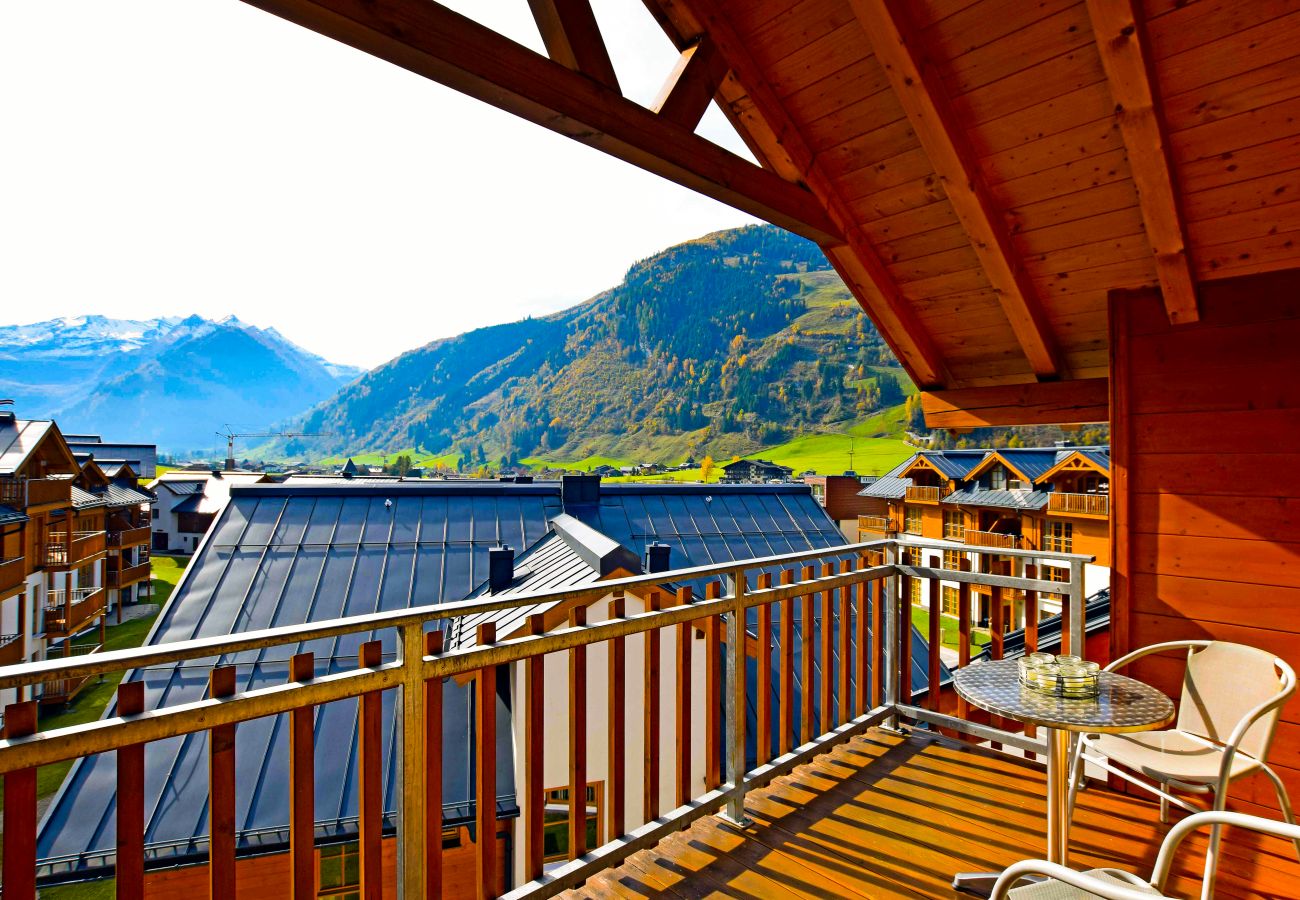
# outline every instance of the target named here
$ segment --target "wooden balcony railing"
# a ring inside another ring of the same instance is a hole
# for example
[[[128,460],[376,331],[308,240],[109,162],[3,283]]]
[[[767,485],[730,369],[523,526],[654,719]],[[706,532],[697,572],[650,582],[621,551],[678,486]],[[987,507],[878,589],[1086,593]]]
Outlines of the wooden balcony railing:
[[[106,535],[105,531],[73,532],[71,542],[67,541],[67,532],[52,531],[47,539],[44,562],[47,567],[64,568],[72,568],[93,557],[106,551]]]
[[[860,533],[868,536],[859,538],[864,541],[876,539],[880,536],[896,533],[896,527],[890,518],[884,516],[864,515],[858,515],[858,528]]]
[[[146,579],[150,577],[151,571],[150,563],[146,561],[136,565],[114,570],[110,569],[107,573],[107,587],[119,590]]]
[[[0,666],[13,665],[22,662],[23,658],[24,643],[22,634],[0,635]]]
[[[1069,515],[1084,515],[1105,517],[1109,515],[1109,496],[1105,494],[1098,494],[1051,492],[1048,496],[1048,512]]]
[[[71,479],[18,479],[6,478],[0,480],[0,504],[22,509],[29,507],[53,504],[60,505],[69,505],[71,501]]]
[[[24,587],[26,576],[26,560],[22,556],[9,559],[0,560],[0,599],[4,599]]]
[[[9,731],[0,744],[0,770],[6,785],[4,833],[5,897],[32,898],[37,880],[35,774],[38,766],[118,750],[116,804],[127,821],[144,822],[143,755],[146,743],[208,731],[210,818],[209,881],[216,888],[236,883],[234,732],[245,722],[292,712],[289,794],[302,804],[286,827],[291,867],[305,896],[315,895],[313,754],[340,750],[312,746],[315,707],[357,697],[361,796],[379,798],[383,759],[382,725],[383,691],[395,692],[394,732],[401,774],[395,813],[402,897],[440,896],[442,888],[442,711],[445,679],[470,677],[476,709],[495,709],[498,676],[523,685],[514,703],[526,773],[516,788],[524,863],[510,897],[548,897],[579,884],[703,817],[722,812],[742,820],[746,794],[879,722],[920,721],[1042,755],[1044,742],[940,712],[940,615],[929,618],[928,690],[914,690],[910,594],[916,578],[937,610],[940,580],[961,585],[961,663],[969,662],[970,587],[1023,590],[1029,608],[1039,592],[1066,592],[1071,610],[1063,652],[1083,647],[1083,556],[1069,557],[1069,584],[1012,576],[940,568],[941,543],[908,540],[911,557],[928,565],[899,565],[900,541],[884,541],[612,580],[592,586],[472,600],[0,668],[0,689],[260,651],[285,661],[305,642],[367,634],[383,636],[362,645],[357,668],[318,676],[311,653],[293,655],[285,684],[238,691],[233,666],[212,668],[208,698],[145,711],[141,680],[126,681],[119,689],[118,717],[35,733],[34,704],[12,704],[5,710]],[[570,861],[542,872],[547,785],[541,764],[545,730],[567,731],[571,784],[588,783],[588,704],[558,705],[542,663],[559,655],[572,697],[585,697],[592,679],[610,684],[596,745],[607,749],[605,833],[599,848],[586,847],[586,797],[570,791]],[[486,716],[472,733],[475,833],[496,834],[496,717]],[[379,895],[385,812],[378,801],[360,804],[359,832],[362,896]],[[542,613],[530,615],[525,632],[499,641],[492,623],[468,628],[475,616],[535,605],[572,607],[569,619],[549,627]],[[114,864],[118,890],[143,883],[145,849],[139,828],[118,830]],[[475,878],[480,896],[497,896],[501,879],[494,842],[478,840]],[[703,599],[686,588],[668,594],[660,585],[712,578]],[[646,785],[635,820],[629,817],[629,780]],[[752,697],[757,731],[749,766],[746,711]],[[591,672],[586,651],[603,644],[607,666]],[[641,716],[640,741],[625,740],[629,715]],[[472,633],[475,641],[446,646],[442,635]],[[703,790],[693,789],[693,763],[703,758]],[[646,612],[627,614],[626,595],[642,598]],[[814,679],[814,646],[821,660],[839,660]],[[642,671],[627,672],[629,660],[640,657]],[[511,663],[526,666],[519,674],[499,669]],[[703,666],[692,665],[691,651],[703,654]],[[706,728],[690,731],[698,712]],[[589,623],[587,604],[601,612]],[[384,641],[397,653],[381,655]],[[661,809],[661,795],[676,797]]]
[[[45,634],[50,638],[64,637],[73,634],[90,619],[104,610],[106,603],[106,596],[102,588],[95,587],[67,590],[56,590],[48,592],[48,599],[44,608]]]
[[[1019,549],[1021,545],[1021,536],[994,532],[982,531],[966,528],[964,532],[964,543],[973,546],[1006,549]]]
[[[107,537],[107,547],[121,549],[149,543],[151,539],[151,528],[146,525],[114,532],[110,531]]]
[[[41,704],[65,704],[71,701],[94,676],[90,675],[81,675],[72,677],[55,679],[37,684],[33,690],[38,700]],[[65,660],[82,657],[98,652],[102,646],[97,644],[81,644],[47,652],[47,659]]]
[[[905,502],[918,502],[937,503],[947,493],[940,486],[920,485],[911,485],[905,488]]]

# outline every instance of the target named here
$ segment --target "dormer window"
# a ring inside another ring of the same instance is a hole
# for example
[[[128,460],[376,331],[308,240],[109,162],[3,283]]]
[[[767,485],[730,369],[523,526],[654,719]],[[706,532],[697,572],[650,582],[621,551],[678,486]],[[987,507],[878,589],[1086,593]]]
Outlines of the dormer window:
[[[1000,466],[995,466],[990,471],[990,490],[1007,490],[1007,472]]]

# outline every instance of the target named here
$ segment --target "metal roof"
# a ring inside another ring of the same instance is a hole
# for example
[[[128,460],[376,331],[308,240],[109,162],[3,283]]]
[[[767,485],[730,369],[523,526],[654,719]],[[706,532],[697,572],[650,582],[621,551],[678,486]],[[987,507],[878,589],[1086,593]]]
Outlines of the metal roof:
[[[911,463],[913,458],[909,458],[859,491],[858,496],[883,498],[884,499],[900,499],[905,496],[906,488],[912,485],[912,479],[900,475]]]
[[[1075,447],[1061,448],[1003,448],[996,451],[999,455],[1030,479],[1035,482],[1059,461],[1075,451]]]
[[[55,427],[53,421],[39,420],[0,420],[0,475],[11,475],[17,472],[25,463],[30,455],[50,431]]]
[[[985,506],[1017,509],[1022,510],[1040,510],[1048,504],[1048,493],[1034,490],[1024,491],[990,490],[977,488],[967,488],[952,492],[941,500],[942,504]]]
[[[29,518],[23,511],[7,506],[0,505],[0,525],[13,524],[29,521]]]
[[[71,493],[71,498],[73,509],[78,510],[107,506],[105,498],[98,494],[87,491],[74,484],[70,487]]]
[[[987,450],[944,450],[942,451],[921,451],[908,461],[908,465],[918,457],[923,458],[938,469],[947,477],[951,479],[961,479],[987,456]]]

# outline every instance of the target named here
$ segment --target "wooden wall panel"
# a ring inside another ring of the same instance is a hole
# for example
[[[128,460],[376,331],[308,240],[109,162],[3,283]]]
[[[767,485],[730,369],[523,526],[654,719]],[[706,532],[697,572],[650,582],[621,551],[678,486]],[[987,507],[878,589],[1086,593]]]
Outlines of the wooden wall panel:
[[[1244,643],[1275,653],[1300,669],[1300,664],[1300,482],[1300,353],[1300,269],[1282,273],[1218,281],[1201,286],[1201,322],[1171,328],[1157,292],[1116,292],[1111,301],[1115,418],[1112,424],[1116,620],[1112,633],[1116,652],[1178,638],[1208,638]],[[1271,761],[1294,795],[1300,790],[1300,700],[1286,706]],[[1179,690],[1182,661],[1162,658],[1141,665],[1138,674],[1174,694]],[[1233,801],[1246,810],[1275,807],[1270,787],[1253,780],[1234,790]]]

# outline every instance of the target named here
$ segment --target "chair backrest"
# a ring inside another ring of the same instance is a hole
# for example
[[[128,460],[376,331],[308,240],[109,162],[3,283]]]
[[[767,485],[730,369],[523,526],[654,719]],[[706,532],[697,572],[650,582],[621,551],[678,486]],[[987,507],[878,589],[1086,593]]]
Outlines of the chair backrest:
[[[1201,649],[1190,649],[1183,685],[1177,728],[1226,744],[1239,723],[1251,710],[1284,692],[1291,693],[1295,688],[1279,675],[1276,657],[1271,653],[1245,645],[1215,641]],[[1257,759],[1265,759],[1281,708],[1280,705],[1262,716],[1239,743],[1238,749]]]

